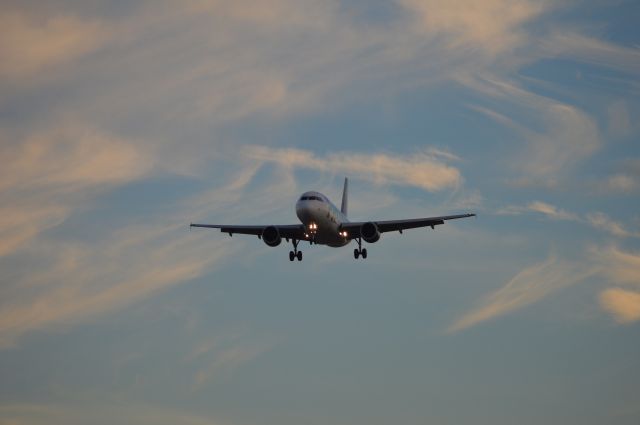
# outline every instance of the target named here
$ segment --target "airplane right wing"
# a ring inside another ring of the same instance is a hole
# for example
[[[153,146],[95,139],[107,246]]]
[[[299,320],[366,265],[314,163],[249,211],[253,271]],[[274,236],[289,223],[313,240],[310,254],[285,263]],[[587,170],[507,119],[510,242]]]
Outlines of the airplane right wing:
[[[370,223],[375,225],[379,233],[394,231],[403,231],[401,230],[423,227],[433,227],[437,225],[442,225],[445,221],[476,216],[477,214],[469,213],[467,214],[455,215],[423,218],[381,221],[361,222],[350,222],[342,224],[341,229],[346,231],[351,239],[357,238],[363,236],[360,234],[363,225]]]

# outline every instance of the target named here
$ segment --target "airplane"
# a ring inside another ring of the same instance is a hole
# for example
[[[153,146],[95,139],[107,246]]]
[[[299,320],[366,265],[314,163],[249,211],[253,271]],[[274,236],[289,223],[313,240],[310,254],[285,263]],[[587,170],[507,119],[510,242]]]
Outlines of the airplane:
[[[324,194],[314,191],[310,191],[303,193],[296,203],[295,207],[297,216],[301,223],[288,225],[228,225],[206,224],[190,224],[190,227],[213,228],[231,236],[235,233],[240,234],[255,235],[270,247],[278,247],[284,238],[287,242],[291,241],[293,248],[289,253],[289,261],[302,261],[302,251],[298,250],[299,241],[307,241],[311,244],[326,245],[330,247],[342,247],[355,240],[359,246],[353,252],[354,258],[367,258],[367,249],[362,247],[362,240],[368,243],[376,243],[380,238],[382,233],[396,231],[402,234],[403,230],[422,227],[430,227],[434,229],[436,225],[442,225],[445,221],[476,216],[472,213],[457,215],[399,220],[350,222],[347,217],[348,201],[348,179],[345,177],[343,190],[341,207],[339,210]]]

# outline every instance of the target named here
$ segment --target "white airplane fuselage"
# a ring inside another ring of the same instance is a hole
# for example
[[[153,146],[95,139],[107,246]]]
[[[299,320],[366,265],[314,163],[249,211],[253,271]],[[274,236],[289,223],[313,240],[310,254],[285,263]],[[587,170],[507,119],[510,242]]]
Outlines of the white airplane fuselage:
[[[318,192],[310,191],[302,194],[295,207],[297,216],[305,227],[306,231],[313,239],[314,243],[326,245],[333,247],[340,247],[348,244],[350,240],[345,232],[341,231],[340,226],[348,221],[347,217],[325,196]]]

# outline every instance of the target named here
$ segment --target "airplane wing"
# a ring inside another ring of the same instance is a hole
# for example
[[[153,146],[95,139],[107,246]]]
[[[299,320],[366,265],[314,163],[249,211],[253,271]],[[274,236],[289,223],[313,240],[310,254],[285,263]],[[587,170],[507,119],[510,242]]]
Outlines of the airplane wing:
[[[261,236],[265,228],[272,226],[267,225],[227,225],[205,224],[190,224],[190,227],[198,227],[220,229],[221,232],[230,234],[230,236],[235,233],[242,234]],[[301,224],[295,224],[293,225],[273,225],[278,229],[279,233],[282,238],[303,240],[306,239],[304,226]]]
[[[372,221],[377,227],[378,231],[381,233],[393,231],[397,231],[402,232],[402,230],[423,227],[432,227],[444,224],[445,221],[476,216],[476,214],[470,213],[466,214],[434,217],[398,220],[376,221]],[[342,224],[341,228],[348,232],[350,238],[352,239],[360,237],[360,231],[363,224],[368,222],[348,222]]]

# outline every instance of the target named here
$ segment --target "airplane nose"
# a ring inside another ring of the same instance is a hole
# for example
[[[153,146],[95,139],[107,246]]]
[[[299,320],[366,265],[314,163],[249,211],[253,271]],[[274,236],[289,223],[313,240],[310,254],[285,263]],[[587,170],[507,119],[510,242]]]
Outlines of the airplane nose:
[[[309,212],[307,206],[302,202],[298,202],[296,205],[296,214],[300,221],[304,223],[308,222],[309,218]]]

